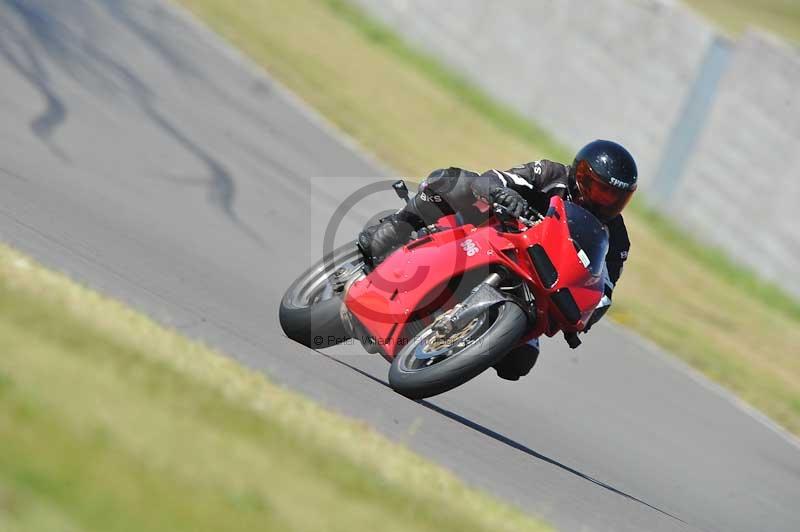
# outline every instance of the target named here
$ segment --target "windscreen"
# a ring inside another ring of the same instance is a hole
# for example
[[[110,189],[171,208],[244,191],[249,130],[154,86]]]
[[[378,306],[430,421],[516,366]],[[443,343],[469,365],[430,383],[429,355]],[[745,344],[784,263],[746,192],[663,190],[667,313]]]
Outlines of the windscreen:
[[[605,226],[595,216],[585,209],[571,202],[564,202],[570,235],[575,245],[581,260],[593,276],[599,276],[602,272],[608,248],[608,232]]]

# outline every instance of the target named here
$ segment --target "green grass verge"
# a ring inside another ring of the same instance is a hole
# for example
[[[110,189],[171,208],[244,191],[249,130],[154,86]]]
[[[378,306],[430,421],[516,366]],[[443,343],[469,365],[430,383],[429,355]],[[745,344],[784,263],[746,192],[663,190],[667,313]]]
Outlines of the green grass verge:
[[[0,247],[0,531],[79,531],[182,532],[363,530],[410,531],[548,530],[542,525],[461,485],[452,475],[378,435],[363,424],[345,420],[210,351],[160,327],[144,317],[44,269],[9,248]]]
[[[480,113],[488,122],[520,138],[537,145],[539,149],[556,159],[568,157],[568,150],[554,141],[551,136],[535,124],[523,117],[514,110],[493,99],[454,71],[443,67],[440,62],[406,44],[400,37],[385,26],[367,17],[362,11],[346,0],[322,0],[342,19],[357,27],[364,37],[372,43],[381,47],[458,98],[463,105]]]
[[[694,8],[725,30],[735,35],[741,34],[747,27],[759,27],[794,41],[800,41],[800,3],[796,0],[684,0],[686,4]]]
[[[652,208],[639,201],[635,201],[632,206],[632,212],[658,236],[665,245],[681,249],[683,253],[694,257],[699,263],[723,280],[774,310],[785,314],[788,318],[800,322],[800,301],[792,297],[773,283],[766,281],[751,270],[732,261],[728,255],[716,248],[708,246],[676,227],[674,223]]]
[[[543,156],[565,161],[569,153],[536,127],[500,105],[432,59],[420,53],[343,0],[295,0],[291,2],[247,0],[232,3],[221,0],[178,0],[368,149],[407,176],[424,176],[433,168],[454,165],[479,170],[494,167],[508,167]],[[800,335],[798,304],[725,259],[723,255],[697,243],[639,203],[627,216],[634,248],[617,291],[611,317],[669,349],[739,395],[796,434],[800,434],[800,357],[796,356]],[[591,337],[583,348],[591,350]]]

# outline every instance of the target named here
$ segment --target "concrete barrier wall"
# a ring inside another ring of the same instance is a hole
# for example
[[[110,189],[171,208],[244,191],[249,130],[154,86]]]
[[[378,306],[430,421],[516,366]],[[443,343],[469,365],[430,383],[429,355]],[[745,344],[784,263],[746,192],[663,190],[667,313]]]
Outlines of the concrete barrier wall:
[[[697,230],[741,261],[761,272],[766,278],[787,282],[794,294],[800,294],[800,103],[797,98],[800,87],[800,55],[798,51],[751,32],[738,42],[728,67],[720,83],[709,119],[675,191],[669,202],[684,225]]]
[[[797,238],[800,208],[788,209],[791,202],[799,203],[798,178],[791,175],[800,150],[800,116],[794,93],[800,85],[800,57],[795,50],[751,33],[737,44],[720,37],[704,20],[678,2],[663,0],[460,0],[454,3],[433,0],[352,0],[370,14],[390,26],[413,45],[433,55],[500,100],[542,125],[567,146],[577,147],[594,138],[614,138],[629,147],[639,162],[643,191],[676,219],[770,279],[789,278],[789,290],[800,297],[800,243]],[[754,201],[759,194],[772,194],[782,191],[777,203]]]
[[[645,184],[659,163],[662,148],[701,65],[714,34],[691,11],[650,1],[614,0],[505,0],[498,2],[487,0],[460,0],[453,2],[422,0],[355,0],[367,11],[387,23],[412,43],[433,54],[474,81],[490,94],[511,105],[549,130],[566,145],[577,146],[595,138],[616,138],[636,153]]]

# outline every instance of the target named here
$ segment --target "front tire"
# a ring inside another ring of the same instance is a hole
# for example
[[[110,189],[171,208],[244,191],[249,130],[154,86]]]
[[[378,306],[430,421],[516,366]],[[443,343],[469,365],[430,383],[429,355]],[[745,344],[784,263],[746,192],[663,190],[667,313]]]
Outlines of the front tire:
[[[463,334],[456,338],[452,346],[443,341],[439,350],[430,324],[397,354],[392,363],[389,373],[389,384],[397,392],[411,399],[420,399],[440,394],[467,382],[498,362],[516,345],[527,330],[528,320],[524,311],[515,303],[508,301],[489,309],[466,327],[473,327],[465,334],[463,329],[455,334]]]

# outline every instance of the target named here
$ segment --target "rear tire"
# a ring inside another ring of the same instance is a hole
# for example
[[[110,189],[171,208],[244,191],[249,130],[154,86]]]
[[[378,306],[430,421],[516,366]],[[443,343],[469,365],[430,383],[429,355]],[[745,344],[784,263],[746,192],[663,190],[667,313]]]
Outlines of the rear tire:
[[[429,338],[432,333],[432,325],[427,327],[395,356],[389,372],[389,384],[397,392],[411,399],[420,399],[440,394],[467,382],[498,362],[516,345],[527,330],[528,320],[524,311],[516,304],[509,301],[490,308],[479,318],[483,321],[478,323],[468,337],[469,343],[450,356],[443,355],[439,361],[434,360],[428,365],[416,356],[419,351],[429,349]],[[446,349],[454,350],[459,346],[451,346]]]
[[[290,338],[306,346],[317,349],[332,346],[347,340],[349,336],[340,318],[342,302],[341,295],[333,291],[330,279],[340,267],[354,268],[363,262],[355,243],[351,242],[335,250],[306,271],[288,288],[280,303],[279,320],[284,333]]]

